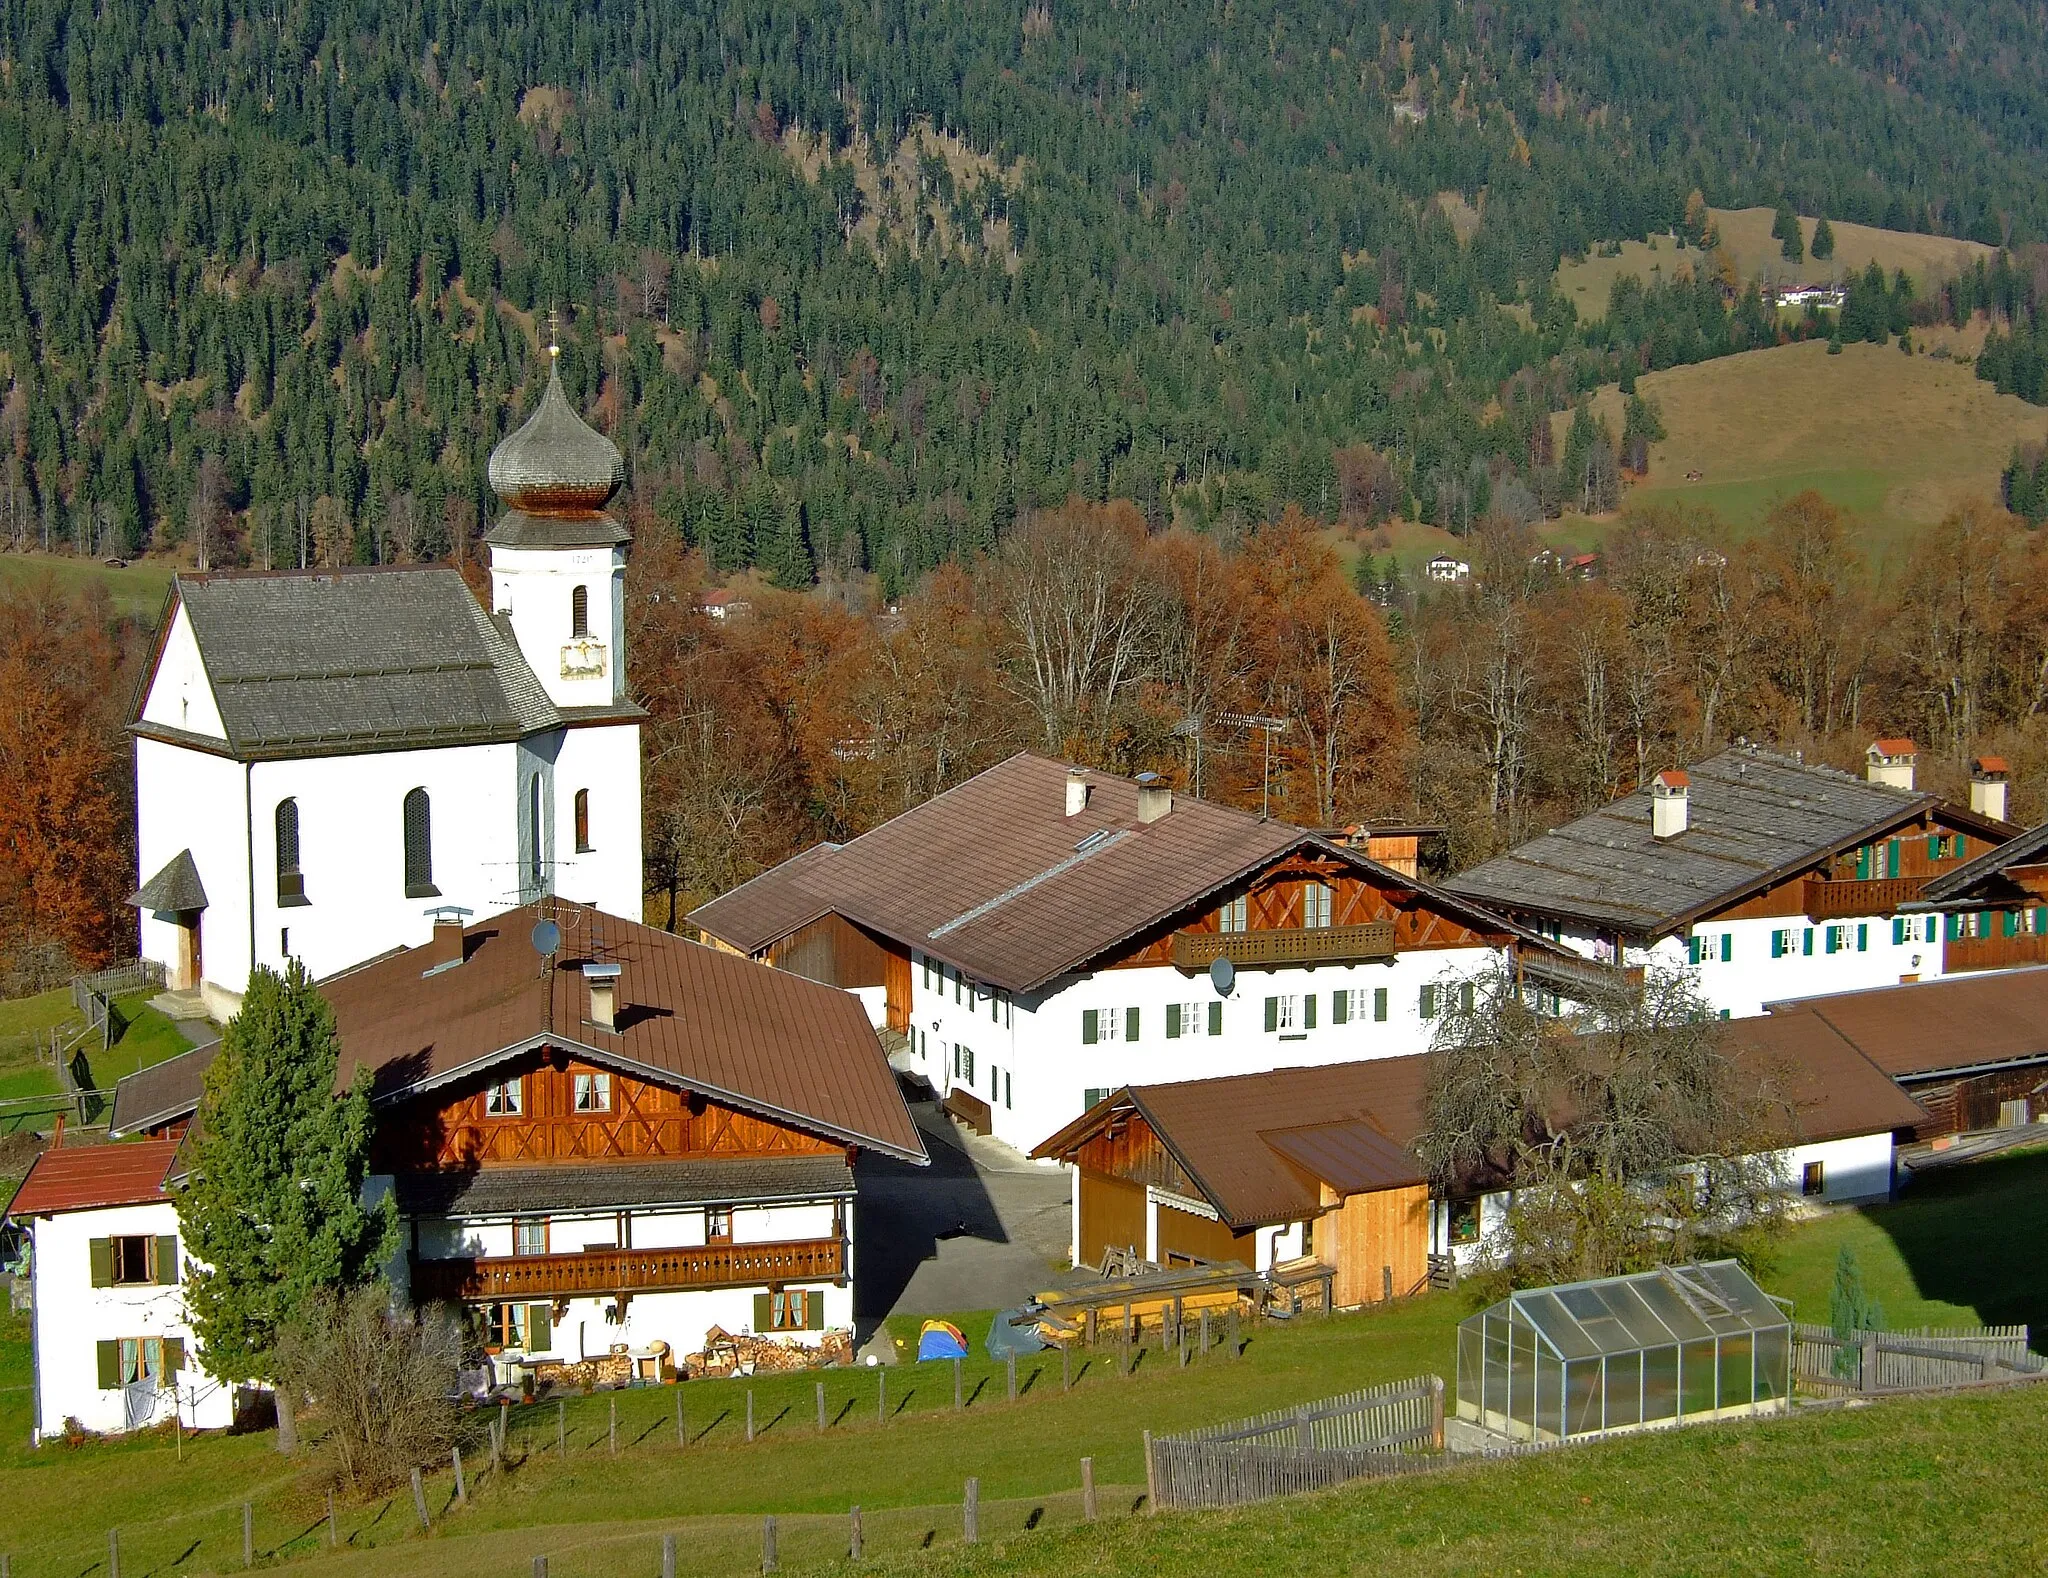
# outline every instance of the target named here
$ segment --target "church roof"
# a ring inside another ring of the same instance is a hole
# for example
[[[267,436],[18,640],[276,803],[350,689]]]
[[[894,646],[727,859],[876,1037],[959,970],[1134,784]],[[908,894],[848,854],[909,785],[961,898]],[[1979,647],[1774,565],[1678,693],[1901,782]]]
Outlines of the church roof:
[[[127,900],[131,906],[156,913],[200,911],[208,907],[208,900],[190,848],[181,850]]]
[[[559,727],[563,721],[512,638],[481,608],[458,572],[444,566],[398,568],[182,575],[173,582],[173,611],[182,602],[197,642],[233,756],[243,760],[511,740]]]
[[[631,540],[630,534],[610,515],[601,511],[572,514],[534,515],[515,508],[486,533],[485,541],[494,546],[513,547],[558,548],[623,545]]]
[[[558,365],[551,365],[548,382],[538,406],[525,423],[496,446],[487,465],[492,487],[511,510],[545,515],[563,512],[599,512],[625,480],[624,464],[619,448],[588,425],[571,408],[560,386]],[[551,359],[558,354],[551,345]]]

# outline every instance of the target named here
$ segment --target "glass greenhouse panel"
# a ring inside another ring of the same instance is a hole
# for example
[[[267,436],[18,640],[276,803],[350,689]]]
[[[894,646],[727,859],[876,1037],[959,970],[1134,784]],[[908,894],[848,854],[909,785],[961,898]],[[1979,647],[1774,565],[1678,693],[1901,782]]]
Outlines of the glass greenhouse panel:
[[[1678,1348],[1674,1345],[1645,1350],[1642,1356],[1645,1371],[1642,1416],[1644,1423],[1675,1419],[1678,1415]]]
[[[1753,1341],[1747,1333],[1722,1338],[1720,1342],[1718,1406],[1723,1409],[1748,1406],[1754,1401],[1753,1356]]]
[[[1606,1361],[1605,1400],[1606,1411],[1605,1428],[1612,1429],[1633,1426],[1641,1421],[1643,1370],[1643,1353],[1635,1352],[1610,1354]]]
[[[1567,1362],[1565,1384],[1565,1435],[1579,1435],[1598,1432],[1604,1428],[1603,1411],[1603,1359],[1594,1358]]]
[[[1716,1344],[1710,1339],[1683,1345],[1681,1352],[1681,1413],[1687,1416],[1710,1413],[1716,1409]]]

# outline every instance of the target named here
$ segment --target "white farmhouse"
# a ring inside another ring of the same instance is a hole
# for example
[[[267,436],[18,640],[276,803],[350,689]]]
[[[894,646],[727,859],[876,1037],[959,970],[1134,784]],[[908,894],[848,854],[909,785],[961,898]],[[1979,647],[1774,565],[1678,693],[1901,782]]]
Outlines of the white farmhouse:
[[[1575,964],[1497,913],[1317,833],[1178,795],[1157,778],[1124,779],[1021,753],[843,846],[816,846],[695,911],[690,921],[723,947],[860,995],[903,1072],[926,1081],[960,1118],[1026,1152],[1121,1086],[1416,1053],[1428,1047],[1445,993],[1466,993],[1514,950]]]
[[[489,534],[492,610],[481,608],[456,569],[438,566],[178,576],[134,717],[142,956],[163,963],[173,989],[202,993],[215,1018],[231,1014],[252,968],[298,957],[317,978],[393,948],[424,943],[438,908],[487,915],[552,892],[637,919],[642,893],[638,707],[628,693],[623,639],[626,532],[603,508],[624,478],[618,449],[575,417],[552,374],[538,409],[491,457],[490,478],[509,510]]]
[[[1631,794],[1446,881],[1447,889],[1515,917],[1590,960],[1631,968],[1653,962],[1694,969],[1702,996],[1726,1017],[1757,1016],[1771,1000],[1910,982],[1944,971],[1943,916],[1915,906],[1925,886],[2019,831],[2002,818],[2004,784],[1979,781],[1968,809],[1914,789],[1915,748],[1909,740],[1885,739],[1869,746],[1865,779],[1753,747],[1737,746],[1683,771],[1665,771]]]
[[[166,1186],[180,1147],[176,1139],[52,1150],[39,1156],[8,1207],[7,1216],[26,1233],[33,1288],[34,1428],[39,1440],[75,1427],[110,1434],[167,1422],[176,1414],[188,1428],[219,1428],[233,1422],[233,1391],[204,1373],[185,1313],[178,1218]]]

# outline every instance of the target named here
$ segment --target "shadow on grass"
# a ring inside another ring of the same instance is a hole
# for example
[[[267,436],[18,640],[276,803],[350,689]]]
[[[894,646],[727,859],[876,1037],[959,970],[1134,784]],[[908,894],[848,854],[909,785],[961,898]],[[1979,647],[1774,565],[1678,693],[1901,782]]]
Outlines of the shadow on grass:
[[[1985,1324],[2028,1324],[2035,1349],[2048,1351],[2048,1257],[2039,1248],[2048,1236],[2048,1149],[2001,1156],[1919,1174],[1900,1202],[1867,1210],[1866,1220],[1890,1239],[1924,1297],[1970,1307]]]
[[[731,1416],[731,1408],[721,1410],[712,1421],[691,1438],[693,1442],[702,1442],[710,1433]]]

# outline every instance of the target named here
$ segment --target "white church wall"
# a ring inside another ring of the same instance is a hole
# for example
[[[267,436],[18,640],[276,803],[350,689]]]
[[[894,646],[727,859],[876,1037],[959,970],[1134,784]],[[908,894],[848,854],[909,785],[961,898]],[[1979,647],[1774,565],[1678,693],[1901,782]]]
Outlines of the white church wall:
[[[556,782],[553,835],[557,894],[637,922],[642,919],[643,892],[640,730],[636,723],[573,728],[566,731],[552,771]],[[575,806],[578,791],[588,791],[589,849],[578,848]]]
[[[247,770],[241,763],[203,751],[139,737],[136,741],[137,841],[140,880],[147,881],[183,849],[190,849],[209,903],[199,920],[202,976],[239,994],[250,970],[251,919],[248,893]],[[141,956],[176,970],[180,930],[171,920],[143,912],[140,931]]]
[[[625,695],[623,668],[623,600],[625,555],[623,548],[515,548],[495,546],[491,549],[493,611],[509,616],[520,650],[555,705],[567,707],[607,705]],[[572,635],[572,593],[578,584],[587,588],[588,637],[580,641]]]
[[[225,740],[225,729],[187,610],[180,601],[174,613],[170,630],[165,635],[161,660],[141,714],[141,721]]]

